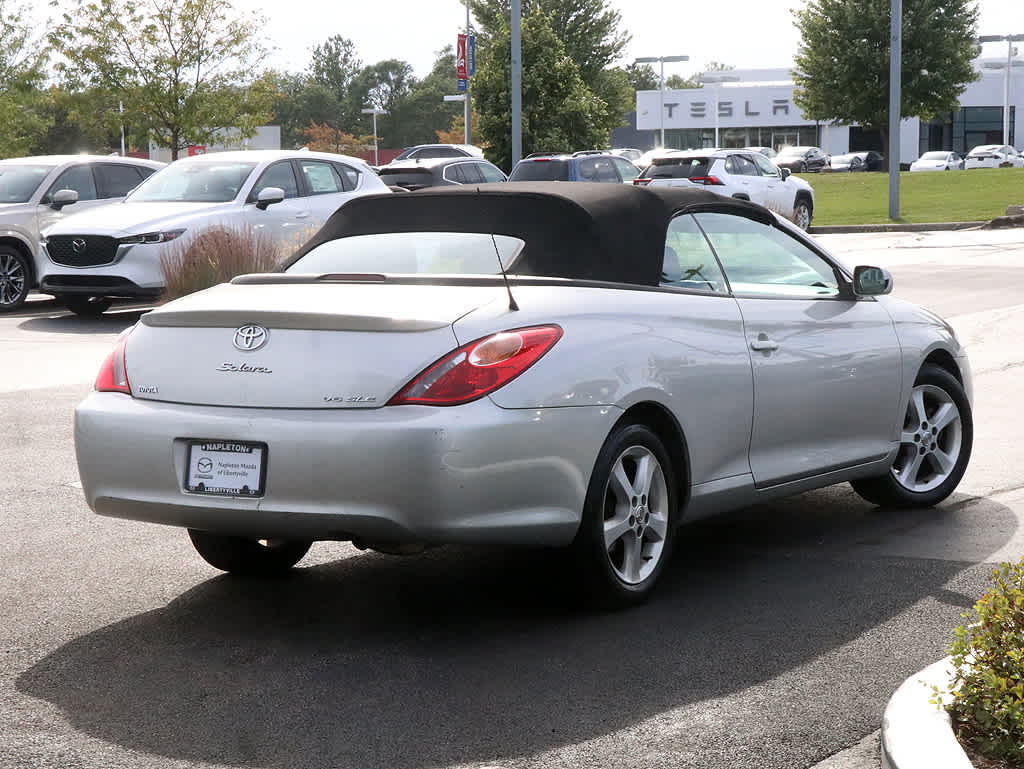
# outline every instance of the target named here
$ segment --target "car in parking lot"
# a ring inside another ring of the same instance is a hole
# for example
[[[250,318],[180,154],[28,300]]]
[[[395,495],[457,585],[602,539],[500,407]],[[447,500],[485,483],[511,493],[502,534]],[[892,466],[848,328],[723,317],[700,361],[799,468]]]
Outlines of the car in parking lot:
[[[727,197],[750,201],[764,206],[789,219],[805,230],[810,226],[814,211],[814,194],[812,186],[804,180],[792,176],[788,169],[779,169],[761,153],[742,150],[713,150],[707,151],[674,152],[668,155],[652,157],[652,163],[634,181],[634,185],[651,186],[697,187]]]
[[[193,238],[214,226],[257,233],[279,248],[294,251],[305,242],[344,201],[362,195],[390,190],[360,159],[318,152],[259,150],[224,152],[179,159],[148,179],[123,201],[69,217],[46,228],[36,260],[39,289],[55,296],[74,312],[90,316],[104,312],[113,298],[156,298],[166,286],[160,256],[185,247]]]
[[[970,365],[952,329],[935,315],[891,296],[892,276],[875,266],[846,267],[802,232],[759,206],[696,189],[593,184],[521,183],[435,188],[407,195],[373,195],[350,201],[278,273],[244,276],[148,312],[116,345],[99,369],[95,389],[75,410],[75,448],[85,499],[100,514],[184,527],[199,554],[214,567],[237,574],[279,574],[295,566],[315,540],[345,540],[390,553],[445,543],[548,546],[569,561],[589,597],[616,606],[646,598],[664,570],[682,522],[844,481],[874,504],[925,509],[952,494],[965,471],[972,445]]]
[[[88,155],[83,154],[11,158],[0,161],[0,311],[12,310],[20,306],[37,283],[36,258],[41,231],[65,216],[119,200],[146,178],[165,165],[159,162],[128,157]]]
[[[919,158],[910,164],[909,171],[914,172],[960,170],[965,169],[965,160],[958,153],[950,151],[931,151],[922,154]]]
[[[418,145],[405,148],[392,162],[415,159],[472,157],[483,158],[483,150],[474,145],[461,144],[435,143]]]
[[[508,179],[509,182],[531,181],[557,181],[619,183],[630,183],[641,171],[636,165],[623,157],[604,152],[588,151],[575,154],[535,154],[520,160],[514,167]]]
[[[778,153],[772,147],[763,146],[759,147],[744,147],[745,150],[760,153],[771,159],[776,157]]]
[[[507,177],[497,166],[481,158],[457,157],[418,159],[396,161],[378,169],[378,177],[389,186],[398,187],[411,191],[436,186],[467,184],[477,184],[506,181]]]
[[[834,172],[872,172],[881,170],[883,162],[883,156],[875,151],[858,151],[831,156],[829,167]]]
[[[1024,167],[1024,156],[1017,152],[1015,148],[1009,145],[981,145],[973,148],[965,158],[965,169],[975,168]]]
[[[806,146],[799,146],[795,147],[785,147],[779,150],[773,161],[778,167],[787,169],[794,173],[819,172],[829,166],[829,156],[818,147]]]

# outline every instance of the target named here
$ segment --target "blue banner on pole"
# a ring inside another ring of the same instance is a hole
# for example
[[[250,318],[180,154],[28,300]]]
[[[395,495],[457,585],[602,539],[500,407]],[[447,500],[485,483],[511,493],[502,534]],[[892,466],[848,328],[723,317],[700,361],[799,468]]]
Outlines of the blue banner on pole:
[[[459,78],[457,81],[457,90],[462,91],[467,91],[467,83],[468,83],[467,79]]]
[[[467,52],[467,75],[471,78],[475,73],[475,35],[470,34],[468,37]]]

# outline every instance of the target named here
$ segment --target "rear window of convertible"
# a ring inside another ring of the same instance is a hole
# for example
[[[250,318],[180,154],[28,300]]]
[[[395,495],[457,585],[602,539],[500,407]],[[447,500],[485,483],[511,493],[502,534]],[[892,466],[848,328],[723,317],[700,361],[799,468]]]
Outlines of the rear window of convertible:
[[[325,242],[315,247],[286,269],[287,273],[320,274],[363,274],[372,273],[478,275],[497,275],[502,269],[513,272],[515,263],[526,243],[515,237],[495,234],[448,232],[409,232],[404,233],[384,233],[346,237]]]

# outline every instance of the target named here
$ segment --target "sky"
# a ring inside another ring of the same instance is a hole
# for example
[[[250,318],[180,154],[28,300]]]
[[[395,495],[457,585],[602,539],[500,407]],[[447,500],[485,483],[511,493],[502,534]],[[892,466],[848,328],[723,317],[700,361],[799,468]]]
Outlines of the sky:
[[[465,4],[457,0],[233,0],[237,10],[261,13],[267,22],[262,28],[267,41],[275,48],[269,65],[296,72],[306,68],[312,47],[337,33],[352,40],[364,65],[393,57],[408,61],[419,78],[428,73],[438,50],[455,42],[455,36],[465,26]],[[799,0],[719,0],[715,2],[687,2],[683,0],[610,0],[609,6],[621,12],[621,28],[633,35],[621,64],[628,64],[635,57],[689,55],[690,61],[666,65],[666,77],[672,74],[686,75],[704,69],[711,60],[743,68],[789,67],[800,39],[789,9],[803,5]],[[1024,0],[979,0],[978,34],[1024,34]],[[1005,55],[1005,43],[985,45],[983,56]]]

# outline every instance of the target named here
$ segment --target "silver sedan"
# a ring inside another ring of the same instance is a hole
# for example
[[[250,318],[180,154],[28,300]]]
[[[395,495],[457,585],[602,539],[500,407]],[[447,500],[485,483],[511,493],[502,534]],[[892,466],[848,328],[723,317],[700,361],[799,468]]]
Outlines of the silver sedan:
[[[934,505],[952,493],[966,469],[972,444],[971,377],[967,358],[952,329],[936,315],[892,297],[889,273],[868,265],[849,270],[800,231],[758,206],[696,190],[539,182],[363,197],[345,204],[280,273],[246,276],[153,310],[116,344],[75,417],[76,450],[86,499],[99,514],[186,527],[199,554],[217,568],[240,574],[283,572],[298,563],[313,540],[346,540],[393,553],[441,543],[525,544],[567,547],[590,597],[615,606],[642,600],[657,582],[684,521],[847,480],[872,503],[890,507]]]

